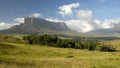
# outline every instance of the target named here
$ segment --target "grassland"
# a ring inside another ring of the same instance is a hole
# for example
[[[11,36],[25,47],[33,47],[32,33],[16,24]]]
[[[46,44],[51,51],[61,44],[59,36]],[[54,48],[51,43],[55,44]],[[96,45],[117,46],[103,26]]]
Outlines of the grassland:
[[[19,43],[14,43],[0,42],[0,68],[120,68],[120,52],[105,52],[93,51],[81,50],[66,48],[57,48],[45,46],[36,45],[32,45]],[[119,45],[120,41],[116,40],[118,41],[106,41],[106,43],[113,44],[115,45],[113,46],[119,47],[116,49],[120,50],[120,46]],[[115,44],[113,43],[118,42]]]

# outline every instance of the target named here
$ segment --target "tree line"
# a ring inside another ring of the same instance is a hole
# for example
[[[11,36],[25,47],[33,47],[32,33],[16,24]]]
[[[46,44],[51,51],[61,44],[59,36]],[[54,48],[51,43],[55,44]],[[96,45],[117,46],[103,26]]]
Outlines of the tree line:
[[[117,50],[113,47],[114,46],[106,45],[105,44],[98,41],[83,41],[79,40],[78,42],[78,40],[68,39],[63,39],[59,38],[56,36],[51,36],[44,34],[46,35],[35,35],[25,36],[24,35],[23,40],[25,40],[30,44],[39,44],[45,46],[59,47],[63,48],[67,48],[82,49],[86,49],[92,51],[98,51],[113,52]]]

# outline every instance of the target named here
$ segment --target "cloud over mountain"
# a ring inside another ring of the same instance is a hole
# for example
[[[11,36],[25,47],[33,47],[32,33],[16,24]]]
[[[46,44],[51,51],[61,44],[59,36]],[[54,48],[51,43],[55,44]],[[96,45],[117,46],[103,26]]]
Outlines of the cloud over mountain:
[[[65,22],[61,20],[60,20],[57,18],[46,18],[46,20],[57,23],[58,22]]]
[[[60,12],[59,10],[58,14],[61,14],[63,17],[67,15],[72,15],[73,13],[73,9],[79,7],[81,5],[78,3],[72,3],[74,4],[64,5],[59,7]]]
[[[17,22],[20,23],[24,23],[24,18],[17,18],[13,20]]]
[[[35,18],[42,17],[42,14],[38,13],[35,13],[30,16],[35,17],[37,17]]]
[[[69,28],[78,32],[87,32],[92,30],[101,29],[108,29],[118,27],[120,27],[119,24],[120,26],[120,18],[116,19],[107,19],[102,21],[97,19],[98,18],[95,18],[93,14],[95,13],[91,10],[89,9],[86,10],[81,8],[81,5],[83,5],[78,2],[75,3],[67,4],[59,6],[58,9],[57,14],[59,14],[62,18],[60,19],[56,17],[49,17],[48,15],[48,18],[46,17],[47,18],[43,17],[47,20],[53,22],[65,22],[65,23]],[[16,24],[17,22],[17,24],[24,23],[24,18],[20,17],[16,17],[18,18],[15,18],[13,23],[15,24],[8,23],[2,22],[0,24],[0,30],[8,28]],[[30,15],[27,16],[33,17],[40,18],[38,17],[42,17],[44,16],[40,13],[34,13]],[[99,0],[95,0],[97,1]],[[101,0],[103,1],[105,0]]]
[[[107,20],[103,21],[101,25],[103,29],[104,28],[108,28],[106,29],[118,27],[120,26],[120,19],[113,19],[111,20]]]
[[[12,27],[12,26],[17,25],[21,23],[24,23],[24,18],[20,17],[13,19],[14,22],[12,23],[0,22],[0,30],[6,29]],[[43,16],[39,13],[34,13],[29,17],[33,16],[31,17],[35,17],[38,18]]]
[[[94,29],[91,24],[87,21],[83,20],[67,20],[69,21],[65,21],[65,22],[69,28],[78,32],[86,32]]]
[[[13,23],[9,24],[10,23],[1,22],[0,25],[0,30],[7,29],[14,25],[17,25],[17,23]]]
[[[120,25],[120,19],[106,20],[102,21],[95,18],[92,11],[90,10],[85,10],[77,9],[75,8],[80,6],[80,3],[75,3],[71,4],[65,5],[59,7],[60,10],[57,12],[63,16],[63,18],[66,16],[72,15],[73,17],[72,21],[71,19],[65,21],[66,24],[69,28],[78,32],[87,32],[92,30],[101,29],[105,29],[114,28],[116,24],[117,25]],[[72,10],[73,7],[71,7],[71,5],[74,5],[74,10],[73,8]]]

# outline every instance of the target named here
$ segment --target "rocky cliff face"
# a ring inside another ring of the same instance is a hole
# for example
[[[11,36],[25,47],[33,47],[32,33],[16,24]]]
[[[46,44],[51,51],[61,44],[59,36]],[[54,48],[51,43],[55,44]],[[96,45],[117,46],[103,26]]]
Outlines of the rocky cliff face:
[[[31,17],[26,17],[24,21],[25,26],[26,25],[30,25],[38,27],[42,29],[44,28],[57,31],[63,31],[68,30],[68,28],[65,23],[60,22],[58,23],[48,21],[43,19]]]
[[[61,22],[57,23],[48,21],[40,18],[28,17],[27,16],[24,20],[24,23],[23,23],[19,25],[17,25],[5,30],[1,30],[0,33],[3,34],[37,34],[45,32],[57,32],[70,31],[70,30],[66,25],[66,24]]]

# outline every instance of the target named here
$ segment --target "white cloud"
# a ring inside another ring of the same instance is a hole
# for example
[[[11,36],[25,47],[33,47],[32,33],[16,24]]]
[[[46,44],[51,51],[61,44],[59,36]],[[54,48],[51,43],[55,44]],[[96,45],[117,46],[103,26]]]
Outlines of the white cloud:
[[[24,23],[24,18],[17,18],[13,20],[17,22],[20,23]],[[39,18],[37,17],[41,17],[43,16],[39,13],[35,13],[33,14],[29,17],[34,17]]]
[[[35,18],[41,17],[43,16],[39,13],[35,13],[30,16],[32,17],[37,17]]]
[[[75,13],[73,14],[76,19],[72,20],[70,20],[66,21],[66,24],[69,28],[78,32],[87,32],[95,29],[99,29],[101,27],[99,26],[98,25],[98,20],[94,19],[93,16],[92,11],[88,10],[75,10]],[[96,23],[96,21],[97,21],[97,22]]]
[[[118,27],[120,27],[120,19],[106,20],[102,21],[95,18],[94,17],[93,12],[90,10],[78,10],[74,8],[76,8],[81,4],[77,3],[72,3],[74,4],[64,5],[58,8],[60,9],[59,14],[61,14],[64,18],[65,15],[69,15],[67,16],[72,15],[73,17],[72,21],[71,19],[65,21],[66,25],[71,29],[79,32],[87,32],[92,30],[101,29],[108,29]]]
[[[120,27],[120,19],[114,19],[112,20],[106,20],[101,23],[102,28],[106,28],[104,29],[108,28],[107,29],[111,28]]]
[[[7,29],[15,25],[17,25],[17,23],[13,23],[9,24],[10,23],[1,22],[0,25],[0,30]]]
[[[86,20],[88,19],[84,20],[78,19],[76,20],[71,20],[65,21],[66,24],[69,28],[78,32],[87,32],[92,30],[101,29],[108,29],[113,28],[120,27],[120,19],[107,20],[101,21],[96,19]]]
[[[80,10],[74,9],[80,6],[80,4],[78,3],[72,3],[74,4],[64,5],[58,8],[60,9],[59,14],[60,14],[64,17],[66,15],[71,15],[74,17],[71,17],[75,19],[71,20],[66,20],[65,22],[68,27],[73,30],[80,32],[87,32],[95,29],[99,29],[100,27],[99,25],[98,27],[98,22],[95,22],[98,20],[94,19],[94,18],[91,10]]]
[[[64,17],[66,15],[72,15],[73,13],[73,8],[76,8],[81,5],[78,3],[72,3],[74,4],[64,5],[59,7],[60,12],[59,10],[58,14],[60,14]]]
[[[24,23],[24,18],[18,18],[14,19],[14,21],[21,23]]]
[[[56,18],[47,18],[46,20],[57,23],[60,22],[65,22]]]
[[[92,18],[93,17],[92,12],[93,11],[87,10],[76,10],[77,16],[79,18],[85,20],[87,19],[88,20]]]
[[[83,20],[69,20],[65,22],[66,24],[69,28],[78,32],[86,32],[94,29],[91,24],[87,21]]]

